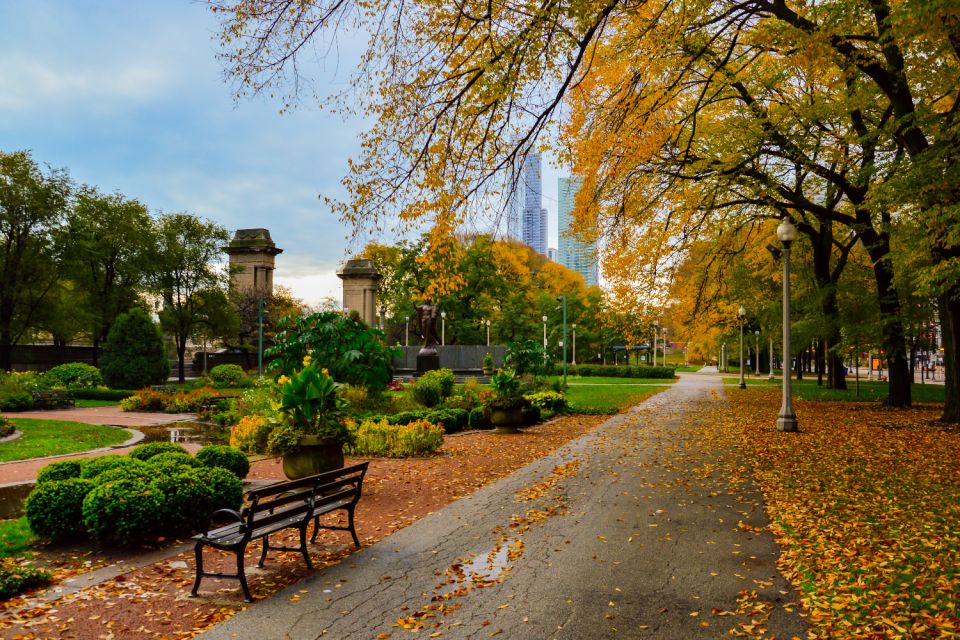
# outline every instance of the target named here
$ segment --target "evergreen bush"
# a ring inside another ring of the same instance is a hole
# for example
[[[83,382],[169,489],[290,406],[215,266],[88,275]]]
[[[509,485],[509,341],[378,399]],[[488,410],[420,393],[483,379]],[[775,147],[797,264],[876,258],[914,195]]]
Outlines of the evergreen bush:
[[[439,404],[443,397],[443,382],[437,377],[429,377],[425,375],[418,379],[411,387],[414,398],[420,404],[428,408],[432,408]]]
[[[50,480],[38,484],[25,501],[25,515],[32,531],[41,537],[52,540],[66,540],[81,537],[85,534],[82,506],[85,498],[89,492],[95,488],[95,484],[92,480],[79,478],[71,478],[62,480]]]
[[[417,382],[426,379],[436,380],[439,384],[440,388],[440,394],[442,398],[450,397],[453,393],[455,382],[455,375],[453,371],[445,368],[425,372]]]
[[[472,409],[469,413],[468,424],[470,428],[477,429],[490,429],[493,427],[489,417],[482,406],[479,406]]]
[[[243,479],[249,471],[250,467],[249,460],[244,452],[237,448],[223,445],[209,445],[202,448],[196,455],[196,459],[205,466],[210,467],[220,467],[228,470],[235,474],[238,478]]]
[[[213,510],[225,508],[239,509],[242,503],[243,493],[243,481],[232,472],[221,467],[198,467],[193,472],[212,490],[212,500]],[[205,521],[201,527],[206,525]],[[208,518],[210,513],[206,514]]]
[[[165,453],[175,453],[189,455],[188,451],[180,445],[172,442],[151,442],[138,445],[130,451],[129,456],[142,461],[146,461],[157,455]]]
[[[234,364],[222,364],[213,367],[209,372],[209,376],[216,386],[236,388],[249,385],[250,382],[248,377],[241,366]]]
[[[156,490],[161,497],[161,505],[158,521],[164,532],[175,533],[185,533],[204,526],[213,510],[214,495],[212,490],[193,469],[170,475],[162,474],[150,482],[150,487]]]
[[[164,497],[159,489],[151,484],[134,480],[116,480],[95,487],[88,493],[83,501],[83,521],[89,534],[99,542],[123,545],[128,545],[143,541],[157,530],[164,503]]]
[[[101,359],[101,372],[107,384],[112,387],[126,389],[137,389],[153,384],[162,384],[170,376],[170,364],[162,336],[158,327],[141,308],[133,308],[128,312],[117,317],[104,343]]]
[[[123,455],[115,454],[86,459],[81,462],[81,470],[80,477],[88,479],[92,479],[109,470],[120,467],[142,465],[141,461]]]
[[[8,599],[31,588],[41,586],[50,582],[52,575],[48,572],[24,564],[12,558],[0,558],[0,601]]]

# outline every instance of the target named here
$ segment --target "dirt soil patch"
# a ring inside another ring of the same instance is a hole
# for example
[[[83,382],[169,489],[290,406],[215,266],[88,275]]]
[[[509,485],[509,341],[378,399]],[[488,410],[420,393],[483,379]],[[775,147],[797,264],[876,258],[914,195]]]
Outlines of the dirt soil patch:
[[[20,597],[0,604],[0,629],[4,638],[25,640],[39,638],[189,638],[252,605],[245,604],[237,581],[204,579],[198,599],[187,597],[195,574],[192,549],[140,568],[48,604],[22,610],[29,601]],[[365,547],[543,456],[601,424],[606,416],[569,416],[517,435],[502,436],[483,431],[447,437],[438,457],[398,460],[372,459],[356,515],[356,529]],[[266,598],[308,575],[301,556],[296,553],[272,552],[263,570],[255,567],[260,551],[260,544],[252,544],[246,555],[247,577],[255,600]],[[322,531],[311,553],[315,566],[320,568],[346,560],[354,549],[348,533]],[[83,580],[74,550],[49,548],[41,550],[39,562],[56,566],[59,577]],[[279,462],[273,460],[255,462],[248,477],[252,479],[284,479]],[[210,569],[232,571],[233,555],[205,551],[205,563]],[[102,566],[107,552],[96,552],[81,559],[90,566]],[[349,459],[348,464],[363,460]]]

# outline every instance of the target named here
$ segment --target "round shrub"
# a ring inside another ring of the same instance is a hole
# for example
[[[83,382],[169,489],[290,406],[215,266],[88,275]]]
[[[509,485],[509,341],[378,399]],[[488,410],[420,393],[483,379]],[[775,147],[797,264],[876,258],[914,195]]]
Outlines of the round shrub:
[[[425,375],[417,380],[412,387],[412,392],[414,397],[417,402],[426,407],[431,408],[437,405],[442,400],[442,381],[435,377],[428,377]]]
[[[47,482],[65,480],[73,478],[78,478],[81,476],[82,462],[79,460],[64,460],[66,461],[55,462],[48,465],[43,468],[38,472],[36,481],[39,485]]]
[[[243,482],[233,473],[221,467],[200,467],[193,472],[212,490],[212,507],[211,511],[224,508],[239,509],[242,503],[243,495]]]
[[[483,406],[479,407],[476,407],[469,412],[468,424],[470,428],[477,429],[489,429],[493,426],[488,416],[484,411]]]
[[[112,469],[125,466],[133,466],[142,465],[142,462],[124,455],[112,454],[88,459],[82,461],[81,468],[80,477],[89,479],[93,479],[105,472]]]
[[[16,427],[14,423],[9,419],[0,415],[0,439],[12,435],[16,431]]]
[[[163,338],[158,327],[142,308],[133,308],[127,313],[118,315],[104,343],[101,359],[101,372],[107,384],[113,388],[137,389],[154,384],[162,384],[170,375],[170,366]]]
[[[157,455],[152,458],[146,463],[147,467],[151,469],[154,475],[171,475],[202,467],[201,463],[191,456],[184,454],[171,452]]]
[[[30,527],[37,535],[50,540],[63,540],[82,537],[86,531],[83,518],[82,507],[85,497],[96,487],[92,480],[77,478],[70,478],[63,480],[52,480],[38,484],[28,497],[25,504],[25,513]]]
[[[189,532],[204,526],[212,512],[214,492],[193,469],[170,475],[159,475],[149,485],[162,496],[161,511],[158,520],[158,533],[167,533],[171,534]]]
[[[53,577],[50,573],[22,563],[12,558],[0,558],[0,601],[6,600],[31,588],[48,584]]]
[[[105,471],[97,476],[93,481],[97,485],[118,480],[133,480],[146,482],[150,482],[155,476],[156,470],[144,464],[137,465],[121,466]]]
[[[145,482],[133,480],[116,480],[99,485],[92,489],[83,501],[83,521],[89,534],[102,543],[129,545],[142,542],[157,530],[158,517],[162,512],[164,497],[156,487]]]
[[[167,453],[176,453],[189,455],[189,452],[181,445],[171,442],[149,442],[151,443],[140,444],[130,451],[129,456],[142,461],[146,461],[157,455]]]
[[[104,381],[100,371],[97,367],[84,363],[75,362],[59,365],[46,372],[44,376],[53,386],[64,387],[93,388],[104,385]]]
[[[212,368],[209,373],[211,379],[217,386],[226,387],[240,387],[248,384],[249,380],[241,366],[234,364],[221,364]]]
[[[209,445],[202,448],[196,455],[196,459],[205,466],[212,467],[220,467],[228,470],[235,474],[240,479],[244,478],[250,470],[250,463],[245,453],[237,448],[221,445]]]

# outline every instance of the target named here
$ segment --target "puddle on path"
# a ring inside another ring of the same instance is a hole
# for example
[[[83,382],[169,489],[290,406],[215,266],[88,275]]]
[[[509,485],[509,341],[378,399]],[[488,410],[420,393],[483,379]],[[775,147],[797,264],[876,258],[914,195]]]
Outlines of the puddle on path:
[[[178,422],[165,425],[135,428],[145,434],[144,442],[164,442],[185,443],[201,445],[214,444],[228,444],[230,429],[213,424],[196,422]]]

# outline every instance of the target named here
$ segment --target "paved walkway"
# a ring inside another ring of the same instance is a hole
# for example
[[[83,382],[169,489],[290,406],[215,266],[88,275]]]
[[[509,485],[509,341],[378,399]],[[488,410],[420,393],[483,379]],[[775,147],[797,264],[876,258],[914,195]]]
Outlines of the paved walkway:
[[[797,599],[775,567],[778,550],[769,533],[760,530],[767,522],[760,496],[749,484],[733,489],[716,469],[737,454],[714,448],[701,434],[712,427],[723,390],[718,377],[683,374],[678,384],[629,412],[612,418],[591,434],[359,552],[345,561],[257,604],[202,635],[207,640],[234,638],[334,638],[339,640],[408,637],[398,625],[422,629],[417,637],[542,639],[549,638],[725,638],[729,630],[757,620],[736,612],[765,606],[737,600],[756,590],[756,602],[769,602],[772,613],[762,625],[778,639],[804,635],[805,623],[785,602]]]
[[[117,407],[73,408],[54,410],[7,413],[0,414],[6,417],[57,420],[122,427],[129,429],[140,427],[150,427],[195,420],[195,414],[170,414],[159,412],[123,412]],[[0,485],[11,484],[34,481],[39,470],[54,460],[94,457],[100,455],[129,452],[141,437],[136,431],[132,431],[129,446],[109,447],[71,454],[20,461],[0,463]],[[198,445],[184,444],[187,449],[199,449]]]

